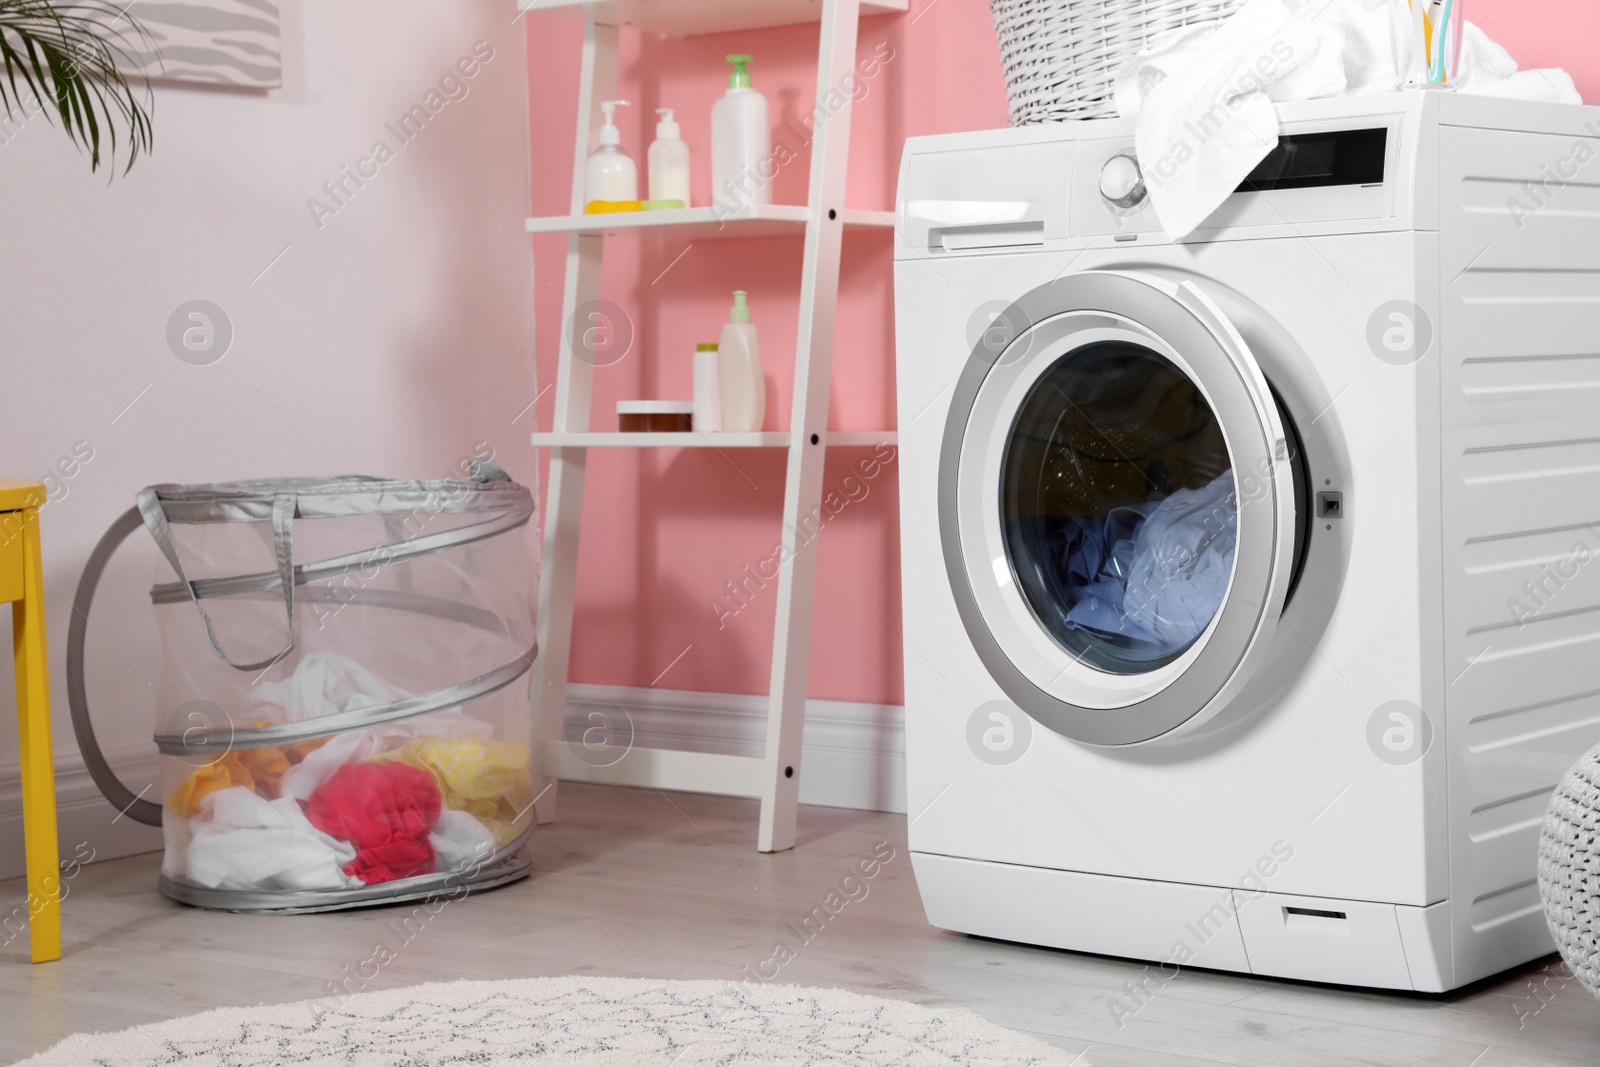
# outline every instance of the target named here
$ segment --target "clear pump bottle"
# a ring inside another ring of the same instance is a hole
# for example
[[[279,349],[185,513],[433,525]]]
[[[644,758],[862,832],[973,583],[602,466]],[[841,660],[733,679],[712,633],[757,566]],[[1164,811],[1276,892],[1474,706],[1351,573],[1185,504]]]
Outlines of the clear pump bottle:
[[[615,109],[619,106],[629,106],[629,101],[608,99],[600,104],[605,119],[599,135],[599,147],[590,155],[586,166],[585,189],[587,201],[634,201],[638,199],[637,173],[635,163],[621,148],[620,131],[615,124]]]
[[[647,153],[649,200],[659,207],[668,207],[668,202],[677,201],[682,202],[673,206],[688,207],[690,203],[690,161],[688,145],[681,139],[680,127],[671,108],[657,108],[658,121],[655,138]]]

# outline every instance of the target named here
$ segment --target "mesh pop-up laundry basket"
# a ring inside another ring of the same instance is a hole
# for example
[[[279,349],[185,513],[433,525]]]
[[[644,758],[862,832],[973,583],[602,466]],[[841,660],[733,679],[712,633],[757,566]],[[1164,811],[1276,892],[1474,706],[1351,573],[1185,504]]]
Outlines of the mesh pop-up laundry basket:
[[[165,829],[161,891],[188,904],[238,911],[322,910],[468,891],[515,880],[530,869],[524,847],[534,828],[528,674],[536,652],[524,531],[535,511],[531,494],[491,462],[477,462],[472,480],[295,479],[147,488],[96,548],[80,585],[69,642],[69,695],[80,744],[97,783],[117,807]],[[151,590],[165,657],[154,735],[161,757],[161,804],[136,798],[106,766],[89,724],[83,677],[83,643],[95,584],[118,543],[142,524],[174,572]]]

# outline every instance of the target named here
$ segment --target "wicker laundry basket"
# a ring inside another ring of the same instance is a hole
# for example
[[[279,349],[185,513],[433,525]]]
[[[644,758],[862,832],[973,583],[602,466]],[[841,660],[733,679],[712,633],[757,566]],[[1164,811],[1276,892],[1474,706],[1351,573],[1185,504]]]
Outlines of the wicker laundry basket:
[[[990,0],[1007,88],[1011,125],[1016,126],[1115,116],[1113,89],[1116,72],[1155,37],[1167,31],[1214,22],[1231,14],[1244,0]]]
[[[1586,989],[1600,998],[1600,746],[1595,747],[1574,765],[1554,792],[1543,823],[1539,847],[1538,870],[1539,889],[1549,930],[1563,959]]]

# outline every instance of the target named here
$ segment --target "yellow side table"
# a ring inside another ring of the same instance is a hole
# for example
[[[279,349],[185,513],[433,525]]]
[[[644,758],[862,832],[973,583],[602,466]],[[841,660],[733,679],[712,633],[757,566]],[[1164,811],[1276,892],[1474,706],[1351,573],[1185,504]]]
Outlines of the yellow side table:
[[[34,963],[60,959],[60,885],[42,567],[38,512],[46,499],[46,486],[40,482],[0,480],[0,603],[13,603],[13,639],[18,708],[31,955]]]

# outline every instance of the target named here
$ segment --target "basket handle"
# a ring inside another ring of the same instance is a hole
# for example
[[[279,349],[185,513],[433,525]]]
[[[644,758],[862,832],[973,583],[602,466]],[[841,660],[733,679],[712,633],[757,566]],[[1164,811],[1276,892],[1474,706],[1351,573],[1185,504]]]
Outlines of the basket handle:
[[[295,570],[293,552],[292,525],[298,498],[291,491],[274,494],[271,517],[278,576],[285,604],[287,633],[284,647],[273,655],[251,663],[237,663],[221,649],[211,621],[183,567],[175,539],[156,491],[147,487],[138,493],[136,506],[154,540],[186,589],[202,620],[212,651],[224,662],[239,671],[261,670],[287,656],[295,647],[294,604]]]
[[[143,791],[137,795],[119,779],[101,750],[90,718],[85,677],[86,639],[90,627],[89,615],[96,589],[103,573],[112,556],[123,541],[142,525],[138,508],[128,508],[105,533],[89,557],[76,591],[68,634],[66,661],[68,696],[72,724],[82,757],[92,779],[113,805],[136,821],[153,826],[162,825],[162,804],[143,799]]]

